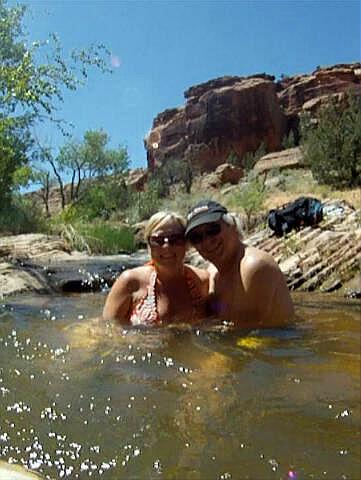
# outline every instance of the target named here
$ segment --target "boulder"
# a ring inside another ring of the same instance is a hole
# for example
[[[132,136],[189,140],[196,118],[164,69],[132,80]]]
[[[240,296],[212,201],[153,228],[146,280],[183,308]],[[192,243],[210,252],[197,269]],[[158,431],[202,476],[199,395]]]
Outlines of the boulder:
[[[204,174],[201,178],[200,185],[201,190],[207,191],[210,188],[219,188],[226,184],[230,184],[233,185],[238,184],[244,173],[243,168],[236,166],[226,163],[225,163],[218,166],[215,171],[208,174]]]
[[[25,270],[21,264],[19,265],[8,262],[0,262],[0,298],[17,293],[50,293],[51,289],[49,287],[45,278],[40,275],[31,273]]]
[[[61,255],[70,253],[70,249],[67,243],[60,236],[51,236],[43,234],[23,234],[21,235],[12,235],[0,238],[0,257],[21,258],[28,258],[36,256],[48,255],[50,257],[61,254]]]
[[[300,147],[294,147],[265,155],[258,160],[254,167],[254,169],[257,173],[261,174],[273,169],[280,169],[278,170],[293,168],[303,168],[304,166],[303,156]]]
[[[244,172],[242,168],[228,163],[225,163],[220,165],[216,168],[215,173],[218,177],[221,185],[229,183],[233,185],[238,183],[243,176]]]
[[[136,169],[130,170],[129,174],[126,180],[126,185],[132,189],[133,190],[138,192],[143,191],[148,178],[148,173],[145,169],[141,168]]]

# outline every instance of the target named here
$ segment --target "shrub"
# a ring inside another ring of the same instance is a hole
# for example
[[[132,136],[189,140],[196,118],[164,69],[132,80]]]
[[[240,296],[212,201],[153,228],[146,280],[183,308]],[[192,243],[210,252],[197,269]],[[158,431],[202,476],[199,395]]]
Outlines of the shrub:
[[[259,177],[255,177],[245,184],[238,190],[234,192],[228,202],[229,208],[242,208],[246,216],[246,225],[247,233],[252,228],[254,219],[257,214],[261,213],[266,196],[264,180]]]
[[[132,192],[131,194],[129,206],[127,210],[127,218],[129,224],[134,224],[145,220],[158,211],[160,206],[161,200],[161,186],[155,177],[148,182],[146,191],[140,192]]]
[[[282,147],[283,149],[287,149],[292,148],[296,146],[295,136],[293,131],[291,130],[288,135],[285,135],[282,140]]]
[[[306,163],[310,166],[313,176],[318,182],[336,187],[356,187],[361,185],[361,97],[350,92],[344,96],[343,102],[338,102],[334,99],[330,99],[329,104],[320,110],[316,125],[309,116],[302,116],[301,123],[302,147]]]

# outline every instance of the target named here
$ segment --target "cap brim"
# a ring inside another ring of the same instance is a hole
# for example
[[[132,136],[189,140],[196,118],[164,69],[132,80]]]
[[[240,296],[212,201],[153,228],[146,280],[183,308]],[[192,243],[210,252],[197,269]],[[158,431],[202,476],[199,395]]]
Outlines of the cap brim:
[[[222,217],[224,213],[225,212],[213,212],[209,213],[206,213],[201,215],[197,218],[195,218],[189,222],[189,224],[186,229],[185,234],[186,235],[192,230],[197,227],[204,224],[215,222],[219,221]]]

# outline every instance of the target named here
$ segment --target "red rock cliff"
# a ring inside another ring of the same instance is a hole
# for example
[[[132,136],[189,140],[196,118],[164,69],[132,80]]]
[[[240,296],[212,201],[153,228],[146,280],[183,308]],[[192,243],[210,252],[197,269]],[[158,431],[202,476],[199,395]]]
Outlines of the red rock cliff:
[[[189,88],[185,93],[186,102],[184,106],[164,111],[154,119],[152,128],[145,141],[145,147],[147,151],[148,168],[153,169],[163,164],[169,159],[181,159],[187,157],[203,171],[212,171],[219,165],[225,162],[230,153],[235,153],[241,158],[246,152],[255,151],[263,141],[269,152],[279,150],[284,136],[292,129],[297,136],[298,115],[305,109],[314,110],[326,96],[343,92],[350,88],[360,88],[361,80],[361,63],[336,65],[328,68],[319,68],[311,74],[284,78],[276,83],[271,75],[261,74],[245,77],[223,77]]]

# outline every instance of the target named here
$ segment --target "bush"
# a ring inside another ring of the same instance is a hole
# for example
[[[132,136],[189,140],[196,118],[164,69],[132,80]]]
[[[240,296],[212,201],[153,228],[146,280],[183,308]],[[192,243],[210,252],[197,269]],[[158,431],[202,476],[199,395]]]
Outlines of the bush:
[[[282,140],[282,147],[283,149],[287,149],[292,148],[296,146],[296,142],[294,132],[290,130],[289,134],[284,136]]]
[[[318,182],[340,188],[361,186],[361,97],[349,92],[341,103],[332,98],[328,105],[320,110],[317,124],[313,123],[309,116],[302,116],[301,123],[302,147],[306,163],[310,166],[313,176]]]
[[[241,207],[246,215],[246,228],[248,233],[254,224],[254,219],[262,210],[266,196],[264,180],[259,177],[256,177],[251,179],[238,190],[234,192],[228,202],[228,206],[232,209]]]

